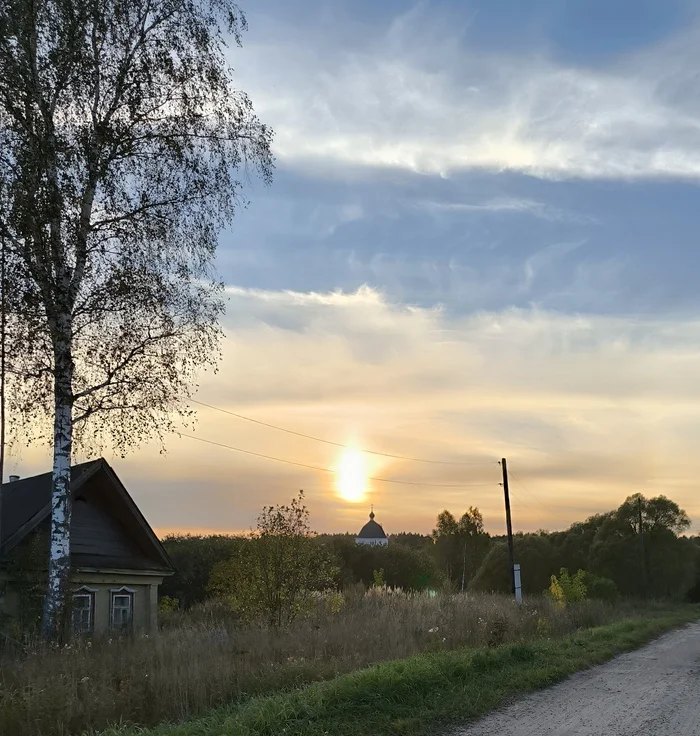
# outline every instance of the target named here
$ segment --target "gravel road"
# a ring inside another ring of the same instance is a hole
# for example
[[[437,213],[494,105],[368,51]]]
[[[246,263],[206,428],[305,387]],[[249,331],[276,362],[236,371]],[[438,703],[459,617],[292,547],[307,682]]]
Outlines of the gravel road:
[[[453,736],[700,736],[700,622],[665,635],[644,648],[620,656],[608,663],[578,674],[555,686],[528,696],[466,728],[455,731]]]

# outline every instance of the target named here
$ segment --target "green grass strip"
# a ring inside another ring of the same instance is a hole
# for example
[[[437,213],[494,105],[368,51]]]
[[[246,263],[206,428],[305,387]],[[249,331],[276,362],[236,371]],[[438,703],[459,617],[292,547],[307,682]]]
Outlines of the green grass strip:
[[[201,718],[180,725],[164,725],[151,729],[118,729],[105,732],[104,736],[265,736],[355,736],[360,733],[382,736],[435,734],[435,730],[453,723],[464,723],[482,716],[517,696],[555,683],[578,671],[606,661],[618,654],[641,646],[664,632],[699,618],[700,610],[695,606],[688,606],[659,616],[626,620],[561,638],[505,645],[489,649],[463,650],[422,655],[382,664],[328,681],[313,684],[292,692],[253,699],[237,707],[220,708]]]

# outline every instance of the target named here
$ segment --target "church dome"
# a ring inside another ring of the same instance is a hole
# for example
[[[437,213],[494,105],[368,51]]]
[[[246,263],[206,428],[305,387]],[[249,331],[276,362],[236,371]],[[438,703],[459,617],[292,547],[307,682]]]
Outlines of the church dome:
[[[358,539],[388,539],[381,525],[374,520],[375,516],[374,512],[372,510],[369,515],[369,521],[363,526],[358,535]]]

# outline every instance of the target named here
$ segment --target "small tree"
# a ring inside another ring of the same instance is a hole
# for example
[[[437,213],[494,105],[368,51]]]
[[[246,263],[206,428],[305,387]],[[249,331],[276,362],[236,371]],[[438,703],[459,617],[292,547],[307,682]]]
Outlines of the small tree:
[[[617,599],[619,595],[614,581],[608,578],[596,575],[587,571],[578,571],[582,574],[581,579],[586,591],[586,598],[593,600],[613,601]]]
[[[309,511],[303,502],[304,496],[301,490],[299,494],[289,505],[266,506],[258,518],[256,529],[252,531],[248,540],[234,557],[215,566],[212,572],[209,588],[214,595],[227,600],[245,619],[264,617],[271,626],[279,627],[294,620],[313,591],[326,589],[332,585],[335,572],[325,548],[317,544],[309,524]]]
[[[212,269],[218,231],[232,220],[239,198],[238,170],[251,163],[267,182],[271,176],[270,131],[257,120],[247,97],[233,88],[232,72],[225,59],[225,32],[238,42],[246,23],[234,0],[4,0],[0,5],[0,232],[7,260],[8,330],[15,345],[10,413],[53,444],[53,483],[48,582],[43,621],[43,636],[51,639],[60,632],[70,564],[70,469],[74,439],[110,440],[122,453],[153,433],[161,436],[172,427],[171,414],[184,408],[198,369],[217,363],[222,287]],[[45,432],[47,415],[54,427]]]
[[[586,599],[586,587],[584,581],[585,572],[580,569],[575,575],[571,576],[566,568],[561,568],[559,576],[552,575],[549,591],[550,596],[561,606],[565,606],[574,603],[580,602]]]
[[[477,507],[470,507],[458,521],[449,511],[445,510],[438,515],[435,528],[432,533],[435,545],[435,553],[448,578],[463,591],[481,565],[489,550],[490,538],[484,529],[483,516]]]

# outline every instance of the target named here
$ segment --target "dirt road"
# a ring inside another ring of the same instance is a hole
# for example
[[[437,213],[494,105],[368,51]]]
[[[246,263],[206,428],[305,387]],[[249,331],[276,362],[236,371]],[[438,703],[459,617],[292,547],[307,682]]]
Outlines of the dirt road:
[[[526,697],[470,726],[454,732],[454,736],[700,736],[700,622],[680,630],[667,634],[644,648],[621,656],[606,664],[576,675],[558,685]]]

